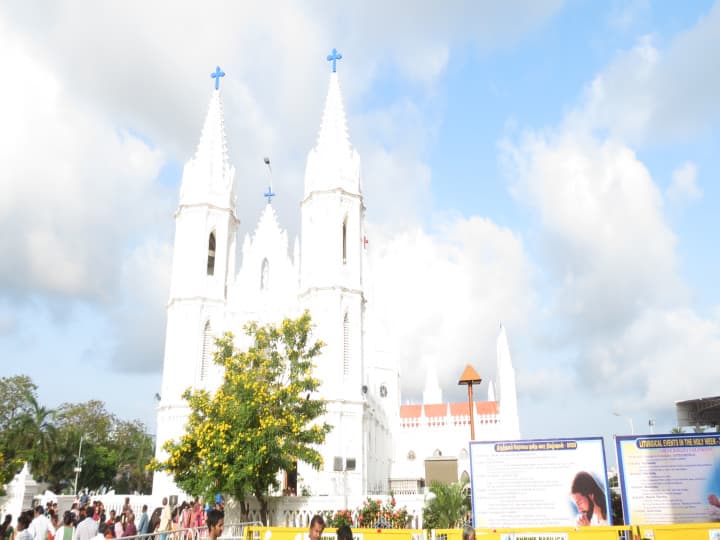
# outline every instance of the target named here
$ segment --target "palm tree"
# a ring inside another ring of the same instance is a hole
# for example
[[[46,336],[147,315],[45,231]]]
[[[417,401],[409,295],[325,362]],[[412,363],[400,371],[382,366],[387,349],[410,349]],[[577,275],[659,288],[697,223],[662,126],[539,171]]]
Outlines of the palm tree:
[[[54,424],[55,411],[40,405],[35,396],[29,393],[25,396],[29,404],[29,410],[18,416],[14,423],[13,430],[17,437],[18,452],[30,462],[34,474],[38,480],[43,481],[47,479],[52,465],[55,447],[56,428]]]
[[[444,529],[460,527],[465,521],[470,508],[467,484],[460,482],[445,484],[435,481],[431,484],[429,497],[423,510],[423,522],[425,528]]]

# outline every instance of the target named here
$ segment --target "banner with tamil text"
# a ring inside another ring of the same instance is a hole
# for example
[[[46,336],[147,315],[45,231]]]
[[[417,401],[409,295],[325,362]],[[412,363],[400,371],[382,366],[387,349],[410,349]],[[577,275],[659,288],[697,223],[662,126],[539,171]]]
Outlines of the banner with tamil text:
[[[471,441],[470,446],[473,522],[475,527],[534,527],[568,525],[605,525],[611,523],[603,439],[599,437],[591,438],[519,440],[515,441]]]

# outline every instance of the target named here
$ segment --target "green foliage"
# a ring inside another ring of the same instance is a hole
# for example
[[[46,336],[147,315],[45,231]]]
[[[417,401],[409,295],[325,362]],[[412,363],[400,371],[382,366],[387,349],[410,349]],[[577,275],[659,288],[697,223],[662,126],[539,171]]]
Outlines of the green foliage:
[[[42,460],[41,450],[38,446],[44,446],[48,451],[49,441],[46,430],[48,426],[45,420],[51,412],[39,406],[36,397],[37,387],[28,376],[22,375],[8,377],[0,377],[0,494],[4,494],[4,487],[22,467],[24,462],[29,461],[35,466],[42,471],[47,460]],[[37,445],[33,438],[33,434],[40,437]],[[34,425],[33,420],[38,420],[40,425]]]
[[[358,527],[369,528],[407,528],[410,521],[411,517],[406,507],[397,508],[395,498],[391,495],[389,500],[383,504],[381,500],[368,497],[358,511]]]
[[[423,524],[426,529],[440,529],[457,528],[462,526],[470,509],[469,497],[467,491],[467,484],[460,482],[445,484],[438,482],[433,482],[429,490],[433,495],[428,500],[423,510]]]
[[[139,422],[126,422],[107,412],[101,401],[62,405],[56,410],[50,410],[39,403],[36,396],[37,388],[28,376],[0,377],[0,489],[21,469],[23,462],[29,461],[34,478],[47,482],[52,490],[58,492],[71,492],[74,481],[77,456],[81,436],[83,440],[82,465],[78,486],[94,490],[103,485],[127,492],[150,492],[151,478],[145,467],[152,457],[153,443],[143,424]]]
[[[615,526],[624,524],[622,505],[622,500],[621,496],[619,492],[611,489],[610,493],[611,509],[612,517],[612,521]]]
[[[308,341],[311,326],[310,317],[307,312],[297,319],[285,319],[279,326],[250,323],[244,329],[253,342],[246,352],[237,351],[233,344],[233,336],[229,333],[217,341],[215,361],[224,368],[223,382],[214,395],[204,390],[186,391],[184,395],[191,409],[185,433],[179,440],[166,442],[167,459],[162,462],[152,461],[151,468],[172,473],[177,484],[191,495],[209,497],[218,492],[229,493],[247,510],[247,498],[254,495],[258,499],[265,519],[269,489],[278,489],[277,474],[279,470],[292,470],[298,460],[320,469],[323,459],[314,446],[322,443],[332,426],[315,422],[325,411],[325,401],[308,398],[321,384],[312,376],[313,360],[319,353],[323,343]]]

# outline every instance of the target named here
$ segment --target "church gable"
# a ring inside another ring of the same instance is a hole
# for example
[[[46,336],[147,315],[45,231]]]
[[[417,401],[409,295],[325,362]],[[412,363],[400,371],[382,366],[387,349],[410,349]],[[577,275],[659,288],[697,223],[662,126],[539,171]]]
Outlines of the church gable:
[[[267,204],[252,235],[246,235],[243,245],[241,266],[229,294],[229,310],[259,313],[265,312],[286,311],[295,307],[297,300],[298,269],[289,255],[287,231],[281,229],[272,205]]]

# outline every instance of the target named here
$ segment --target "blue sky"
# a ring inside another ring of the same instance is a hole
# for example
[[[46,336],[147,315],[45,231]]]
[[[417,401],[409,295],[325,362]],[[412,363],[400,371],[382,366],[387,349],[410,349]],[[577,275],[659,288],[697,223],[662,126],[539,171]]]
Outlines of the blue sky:
[[[419,398],[426,368],[438,367],[447,399],[461,398],[454,379],[468,361],[488,380],[494,376],[497,324],[505,323],[517,373],[522,432],[528,437],[605,435],[628,431],[614,411],[633,418],[637,427],[654,418],[660,431],[674,427],[674,401],[715,394],[720,378],[719,256],[714,242],[718,224],[718,186],[720,7],[717,2],[602,2],[549,0],[533,2],[363,3],[346,7],[324,2],[279,2],[272,10],[259,3],[123,3],[100,8],[92,2],[60,2],[39,15],[19,0],[0,6],[0,68],[9,82],[0,91],[0,222],[7,233],[0,243],[0,375],[30,374],[45,405],[102,398],[113,413],[154,425],[154,393],[159,391],[173,226],[182,167],[196,146],[213,84],[208,74],[219,64],[227,74],[222,84],[229,155],[237,170],[241,235],[253,230],[261,209],[266,179],[262,157],[272,156],[277,210],[291,237],[297,234],[305,159],[317,135],[330,70],[324,57],[335,46],[345,57],[338,65],[352,140],[362,159],[376,305],[382,309],[380,348],[392,351],[402,371],[404,399]]]

